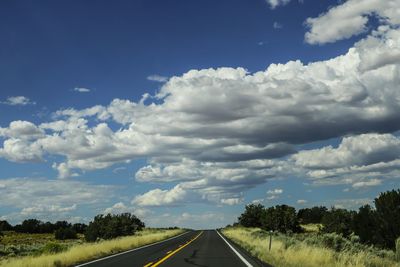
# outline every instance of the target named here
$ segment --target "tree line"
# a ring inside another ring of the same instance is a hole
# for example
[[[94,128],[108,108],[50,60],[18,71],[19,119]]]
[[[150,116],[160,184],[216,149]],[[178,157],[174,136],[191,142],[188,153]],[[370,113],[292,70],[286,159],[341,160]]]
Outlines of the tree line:
[[[3,231],[13,231],[21,233],[28,233],[32,234],[37,233],[52,233],[55,235],[55,239],[61,240],[70,239],[76,239],[78,234],[84,234],[86,241],[91,242],[101,239],[111,239],[120,236],[133,235],[135,232],[143,229],[145,225],[141,220],[131,213],[124,213],[120,214],[97,215],[88,225],[81,223],[72,224],[66,221],[58,221],[54,223],[41,221],[36,219],[26,219],[20,224],[13,226],[4,220],[0,221],[0,238]]]
[[[353,235],[357,235],[362,243],[373,245],[384,248],[395,249],[395,241],[400,235],[400,190],[393,190],[381,193],[378,197],[374,199],[374,206],[366,205],[360,207],[358,211],[349,210],[341,208],[328,208],[321,206],[317,206],[310,208],[305,208],[298,211],[293,207],[286,205],[279,205],[267,208],[260,204],[251,204],[246,206],[244,211],[238,219],[238,224],[247,227],[258,227],[269,231],[271,230],[283,233],[293,232],[298,233],[303,231],[300,225],[313,223],[322,225],[321,233],[336,233],[346,237]]]

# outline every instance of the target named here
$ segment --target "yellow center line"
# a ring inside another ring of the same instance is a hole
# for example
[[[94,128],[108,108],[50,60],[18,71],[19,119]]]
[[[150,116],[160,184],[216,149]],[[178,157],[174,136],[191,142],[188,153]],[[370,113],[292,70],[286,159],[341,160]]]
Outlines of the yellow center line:
[[[153,262],[151,262],[147,264],[143,267],[147,267],[152,266],[150,265],[154,263]]]
[[[175,250],[169,253],[163,258],[158,261],[159,262],[154,263],[154,265],[151,265],[151,267],[154,267],[159,266],[159,265],[170,257],[172,256],[197,239],[203,232],[202,230],[197,236],[188,242],[181,246],[180,246]],[[150,265],[148,265],[144,266],[147,267]]]

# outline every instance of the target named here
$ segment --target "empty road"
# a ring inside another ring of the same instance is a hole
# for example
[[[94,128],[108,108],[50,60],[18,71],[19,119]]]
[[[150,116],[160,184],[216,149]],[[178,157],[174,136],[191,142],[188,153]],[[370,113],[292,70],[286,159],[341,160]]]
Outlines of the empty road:
[[[115,256],[108,257],[84,264],[78,265],[80,267],[107,267],[111,266],[126,267],[154,267],[158,266],[167,267],[184,267],[188,266],[195,267],[248,267],[255,266],[253,267],[264,266],[245,254],[237,247],[225,239],[216,230],[206,230],[204,231],[193,231],[157,244],[151,245],[128,252],[119,254]]]

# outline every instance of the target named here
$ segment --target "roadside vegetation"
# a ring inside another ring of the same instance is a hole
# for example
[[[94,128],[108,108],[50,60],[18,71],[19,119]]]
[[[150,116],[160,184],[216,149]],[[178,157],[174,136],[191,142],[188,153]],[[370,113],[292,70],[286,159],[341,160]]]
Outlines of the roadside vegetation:
[[[361,266],[381,267],[392,266],[400,266],[400,189],[382,193],[374,200],[374,208],[368,205],[360,207],[359,211],[351,211],[344,209],[317,207],[302,209],[297,212],[294,208],[286,205],[279,205],[274,207],[266,208],[260,204],[252,204],[247,206],[235,225],[224,228],[222,232],[229,238],[247,250],[254,256],[265,262],[269,263],[275,266]],[[272,247],[270,252],[268,247],[271,230],[272,232]]]
[[[12,226],[5,221],[0,221],[0,266],[24,266],[28,267],[72,266],[77,264],[138,247],[159,241],[178,235],[184,231],[176,228],[166,229],[150,229],[146,228],[143,222],[135,216],[128,213],[116,215],[97,215],[89,225],[80,224],[78,225],[72,225],[66,222],[48,223],[44,223],[35,219],[26,220],[19,225]],[[52,233],[47,233],[50,228]],[[62,226],[64,227],[57,227],[54,225]]]

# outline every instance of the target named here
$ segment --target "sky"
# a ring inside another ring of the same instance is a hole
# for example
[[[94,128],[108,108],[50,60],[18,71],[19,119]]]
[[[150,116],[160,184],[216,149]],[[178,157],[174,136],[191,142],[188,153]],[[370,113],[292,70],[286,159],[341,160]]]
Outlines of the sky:
[[[29,218],[52,221],[89,222],[96,214],[132,212],[151,227],[176,226],[195,228],[214,228],[233,223],[249,203],[260,203],[267,206],[287,204],[298,209],[317,205],[353,209],[369,203],[381,192],[399,188],[400,146],[400,0],[323,0],[214,0],[54,1],[3,0],[0,5],[0,218],[15,224]]]

